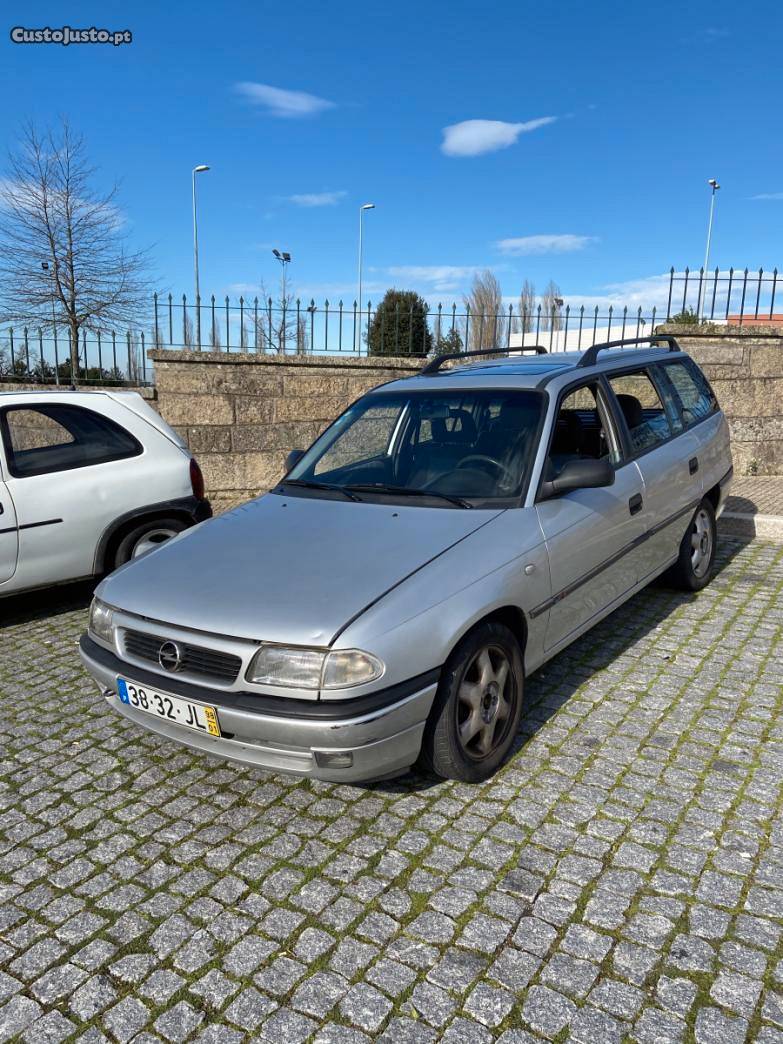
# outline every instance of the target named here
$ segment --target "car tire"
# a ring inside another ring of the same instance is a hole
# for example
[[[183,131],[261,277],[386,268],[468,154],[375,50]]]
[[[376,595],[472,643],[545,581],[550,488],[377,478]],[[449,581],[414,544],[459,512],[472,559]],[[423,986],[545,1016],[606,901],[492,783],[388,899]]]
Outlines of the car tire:
[[[436,696],[425,728],[419,765],[440,777],[478,784],[490,777],[504,761],[515,739],[522,713],[524,682],[524,666],[520,644],[511,630],[499,622],[489,621],[474,628],[457,645],[443,668]]]
[[[693,516],[681,543],[678,560],[668,573],[667,578],[672,585],[682,590],[694,592],[703,589],[710,581],[713,575],[717,541],[717,531],[714,507],[706,497],[701,502]]]
[[[186,523],[179,519],[171,518],[163,518],[140,523],[127,532],[120,541],[115,552],[113,565],[115,569],[124,564],[149,552],[186,529]]]

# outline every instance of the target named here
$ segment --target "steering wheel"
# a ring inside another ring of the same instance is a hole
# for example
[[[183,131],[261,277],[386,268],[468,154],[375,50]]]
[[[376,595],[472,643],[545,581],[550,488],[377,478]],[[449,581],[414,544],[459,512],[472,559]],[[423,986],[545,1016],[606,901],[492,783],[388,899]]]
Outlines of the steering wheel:
[[[509,467],[501,462],[487,455],[481,454],[471,454],[460,460],[457,466],[459,468],[467,467],[472,463],[488,464],[492,467],[497,470],[498,474],[512,484],[516,481],[516,477]]]

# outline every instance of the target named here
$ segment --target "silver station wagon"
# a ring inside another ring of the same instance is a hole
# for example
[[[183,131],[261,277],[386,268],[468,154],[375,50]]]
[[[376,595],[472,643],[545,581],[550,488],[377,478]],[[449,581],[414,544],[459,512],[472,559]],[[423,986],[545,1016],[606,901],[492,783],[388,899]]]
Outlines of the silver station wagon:
[[[715,558],[716,526],[732,476],[728,426],[705,376],[671,336],[595,345],[583,353],[488,356],[476,362],[443,368],[444,357],[430,361],[418,375],[379,386],[349,407],[306,451],[292,451],[286,476],[268,494],[176,537],[111,575],[98,587],[80,653],[110,707],[160,735],[204,752],[272,770],[338,781],[370,780],[397,774],[417,762],[440,776],[472,782],[485,780],[507,757],[524,710],[526,677],[664,571],[675,585],[694,592],[709,582]]]

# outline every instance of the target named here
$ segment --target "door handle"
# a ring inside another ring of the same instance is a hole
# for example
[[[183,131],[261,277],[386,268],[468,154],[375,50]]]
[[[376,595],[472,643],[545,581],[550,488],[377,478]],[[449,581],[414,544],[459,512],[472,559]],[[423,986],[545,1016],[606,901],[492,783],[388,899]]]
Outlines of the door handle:
[[[2,503],[0,503],[0,514],[1,516],[4,512],[4,507]]]
[[[689,460],[689,473],[692,475],[698,471],[699,467],[699,462],[697,457],[694,457]]]
[[[643,506],[643,499],[641,493],[637,493],[629,499],[629,510],[631,515],[634,515],[641,511]]]

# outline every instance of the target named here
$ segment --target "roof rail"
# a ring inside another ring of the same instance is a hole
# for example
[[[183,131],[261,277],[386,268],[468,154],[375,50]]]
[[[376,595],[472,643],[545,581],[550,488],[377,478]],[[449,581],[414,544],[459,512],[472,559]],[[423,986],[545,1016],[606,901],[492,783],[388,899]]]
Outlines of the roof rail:
[[[496,356],[516,352],[535,351],[536,355],[547,354],[547,349],[541,345],[524,345],[519,347],[481,349],[455,353],[444,354],[429,360],[421,370],[419,375],[426,375],[437,372],[446,361],[468,357],[483,356]]]
[[[577,364],[577,369],[596,365],[598,353],[603,350],[637,344],[654,344],[659,342],[668,344],[670,352],[681,350],[676,338],[669,334],[655,334],[644,337],[627,338],[595,344],[587,349]]]

